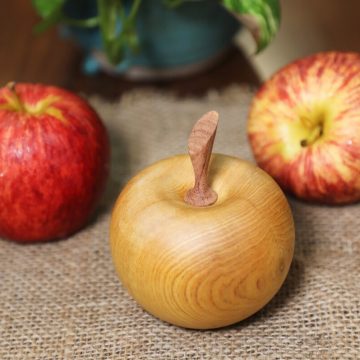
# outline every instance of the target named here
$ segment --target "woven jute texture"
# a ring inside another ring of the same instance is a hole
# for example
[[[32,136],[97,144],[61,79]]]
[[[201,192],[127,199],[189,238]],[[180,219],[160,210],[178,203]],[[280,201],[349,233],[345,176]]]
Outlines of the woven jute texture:
[[[126,95],[117,103],[107,103],[96,97],[90,100],[103,118],[109,130],[113,149],[112,160],[112,173],[107,192],[96,216],[87,227],[68,239],[51,243],[23,246],[0,240],[0,359],[182,359],[360,359],[360,207],[356,205],[343,207],[330,207],[309,205],[290,198],[296,225],[296,248],[294,260],[286,282],[274,299],[258,314],[234,326],[214,331],[200,331],[186,330],[161,322],[144,311],[134,302],[123,288],[114,271],[108,244],[111,206],[124,183],[140,169],[159,159],[186,151],[187,137],[194,123],[202,114],[211,109],[219,111],[221,118],[214,150],[252,160],[245,133],[246,119],[252,92],[246,89],[235,87],[220,93],[212,92],[202,99],[178,99],[173,96],[150,91],[137,91]]]

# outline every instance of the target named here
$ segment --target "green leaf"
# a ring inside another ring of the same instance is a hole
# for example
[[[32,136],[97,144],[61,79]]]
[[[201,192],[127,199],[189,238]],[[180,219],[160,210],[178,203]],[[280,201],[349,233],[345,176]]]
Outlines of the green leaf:
[[[91,28],[99,25],[105,52],[110,62],[115,65],[122,61],[124,53],[129,49],[135,52],[139,50],[139,43],[136,31],[136,17],[142,0],[133,0],[132,5],[128,12],[125,11],[125,6],[122,0],[97,0],[98,16],[85,19],[75,19],[67,17],[63,12],[63,8],[66,1],[78,1],[76,0],[32,0],[33,5],[39,14],[43,19],[40,23],[35,26],[35,32],[39,33],[58,23],[74,26]]]
[[[99,19],[98,17],[94,17],[85,19],[75,19],[64,16],[63,17],[61,20],[63,24],[71,26],[86,28],[91,28],[95,27],[99,25]]]
[[[67,0],[32,0],[32,3],[37,12],[42,18],[46,19],[50,17],[52,15],[57,12],[62,8],[66,1]]]
[[[122,14],[122,6],[121,1],[115,0],[97,0],[98,11],[100,31],[104,45],[104,49],[110,62],[113,64],[116,64],[122,56],[122,43],[119,42],[119,36],[117,28],[118,15]]]
[[[221,0],[225,8],[226,8],[241,20],[246,27],[250,30],[257,44],[257,52],[259,52],[265,48],[272,40],[276,34],[279,28],[281,15],[279,0]]]
[[[99,19],[101,32],[104,38],[110,40],[116,38],[117,34],[117,18],[122,8],[121,1],[115,0],[97,0],[98,7]]]
[[[163,0],[163,3],[167,6],[171,8],[174,8],[180,5],[185,1],[183,0]]]
[[[110,62],[114,65],[116,65],[122,61],[124,53],[128,48],[133,51],[139,50],[138,39],[136,33],[136,16],[141,4],[141,0],[133,0],[131,8],[128,14],[125,11],[121,0],[97,0],[99,15],[99,24],[105,52]],[[121,23],[121,32],[119,28],[119,18]]]
[[[54,12],[45,18],[40,22],[36,24],[34,28],[34,32],[37,34],[39,34],[45,31],[52,26],[56,24],[62,20],[62,13],[61,9],[58,9],[58,10]]]
[[[133,30],[131,30],[124,34],[126,37],[125,42],[125,46],[127,46],[129,48],[132,53],[139,53],[140,49],[139,39],[137,33]]]

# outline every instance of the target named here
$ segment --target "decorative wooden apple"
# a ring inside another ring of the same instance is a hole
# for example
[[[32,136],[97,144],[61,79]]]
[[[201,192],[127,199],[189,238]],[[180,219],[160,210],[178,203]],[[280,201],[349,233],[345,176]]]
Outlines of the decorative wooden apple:
[[[114,263],[124,285],[143,308],[160,319],[182,327],[200,329],[216,328],[235,323],[257,312],[277,293],[288,272],[294,249],[294,225],[290,209],[283,193],[272,178],[254,165],[233,157],[217,154],[210,157],[218,121],[218,114],[210,111],[198,121],[189,138],[189,155],[179,155],[160,161],[145,169],[132,179],[121,193],[114,207],[111,224],[111,246]],[[195,186],[191,189],[193,185],[193,169],[195,173]]]

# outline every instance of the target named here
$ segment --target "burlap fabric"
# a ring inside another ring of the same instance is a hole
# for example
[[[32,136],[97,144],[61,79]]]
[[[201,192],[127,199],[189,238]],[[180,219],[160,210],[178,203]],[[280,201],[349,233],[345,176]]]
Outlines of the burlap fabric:
[[[123,289],[114,271],[108,245],[109,229],[109,214],[113,200],[126,180],[136,172],[154,161],[186,150],[187,137],[195,120],[207,110],[216,109],[222,115],[215,146],[216,151],[251,159],[249,147],[246,141],[245,127],[246,115],[252,93],[247,89],[233,88],[219,94],[215,92],[202,99],[179,100],[172,96],[146,91],[138,91],[124,96],[120,103],[110,104],[96,98],[91,101],[102,116],[110,132],[113,147],[112,174],[107,193],[96,217],[89,226],[67,240],[40,245],[22,246],[8,242],[0,241],[0,359],[255,359],[360,359],[360,210],[359,206],[334,207],[314,206],[290,199],[297,227],[296,251],[291,271],[281,291],[265,309],[251,318],[234,326],[214,331],[194,331],[181,329],[162,322],[143,311]]]

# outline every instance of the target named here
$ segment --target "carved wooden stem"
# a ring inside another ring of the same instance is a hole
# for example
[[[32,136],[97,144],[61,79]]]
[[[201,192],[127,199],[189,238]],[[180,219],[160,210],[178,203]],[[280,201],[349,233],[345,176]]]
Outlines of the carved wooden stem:
[[[195,186],[185,194],[185,202],[193,206],[202,207],[208,206],[214,204],[218,198],[217,193],[210,188],[207,182],[208,168],[217,128],[219,115],[214,111],[209,112],[199,119],[193,128],[188,141],[189,153],[193,166],[195,178]]]

